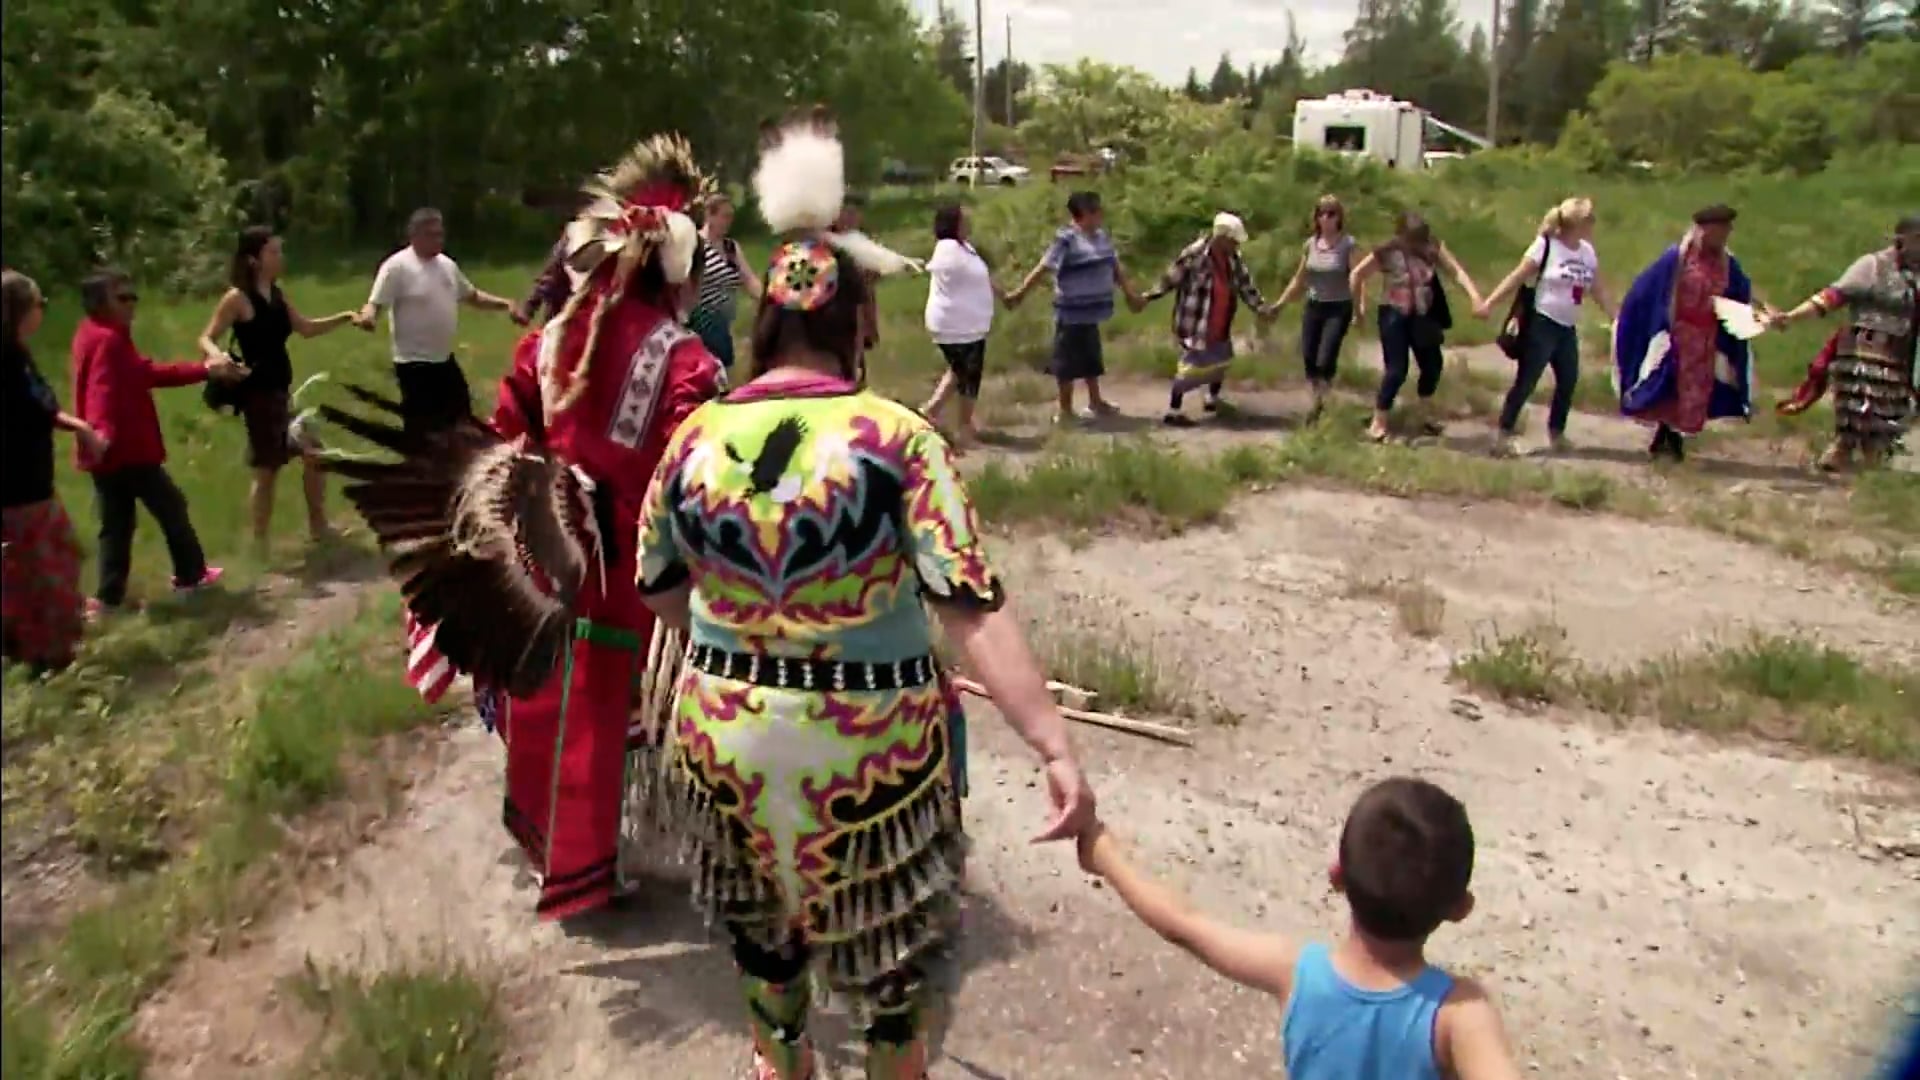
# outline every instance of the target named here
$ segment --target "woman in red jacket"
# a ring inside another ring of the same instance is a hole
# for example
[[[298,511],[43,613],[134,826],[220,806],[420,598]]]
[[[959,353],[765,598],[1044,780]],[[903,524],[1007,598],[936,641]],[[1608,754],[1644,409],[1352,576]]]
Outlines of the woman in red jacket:
[[[206,380],[243,378],[246,369],[226,359],[201,363],[159,364],[141,355],[132,340],[131,329],[139,297],[125,273],[104,269],[85,279],[80,290],[85,313],[72,340],[73,399],[105,447],[96,452],[81,446],[77,465],[93,478],[99,515],[99,581],[90,609],[95,612],[116,609],[126,601],[136,503],[143,504],[162,529],[174,565],[173,587],[187,591],[215,583],[223,571],[209,565],[190,521],[186,500],[164,468],[166,453],[152,392],[155,388],[192,385]]]

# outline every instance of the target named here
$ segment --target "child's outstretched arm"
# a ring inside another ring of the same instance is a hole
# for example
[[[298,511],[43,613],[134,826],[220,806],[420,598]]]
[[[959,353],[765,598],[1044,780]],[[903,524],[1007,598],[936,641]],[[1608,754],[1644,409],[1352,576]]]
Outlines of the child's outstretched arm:
[[[1458,1080],[1521,1080],[1521,1073],[1514,1059],[1498,1010],[1484,988],[1471,979],[1459,978],[1440,1010],[1438,1018],[1444,1062],[1450,1075]]]
[[[1216,972],[1243,985],[1283,998],[1288,994],[1299,948],[1287,938],[1234,928],[1215,921],[1194,910],[1183,897],[1135,870],[1103,824],[1096,824],[1078,839],[1082,868],[1110,883],[1129,908],[1147,925],[1166,940],[1186,950]]]

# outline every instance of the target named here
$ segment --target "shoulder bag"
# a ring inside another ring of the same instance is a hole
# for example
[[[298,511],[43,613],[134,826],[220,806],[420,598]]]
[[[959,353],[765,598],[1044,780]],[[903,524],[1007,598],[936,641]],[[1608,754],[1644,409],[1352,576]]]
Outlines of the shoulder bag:
[[[1542,232],[1543,250],[1540,265],[1532,284],[1522,285],[1516,293],[1495,342],[1499,349],[1511,360],[1518,361],[1524,356],[1527,332],[1536,313],[1538,287],[1543,279],[1551,254],[1553,241],[1550,235]]]

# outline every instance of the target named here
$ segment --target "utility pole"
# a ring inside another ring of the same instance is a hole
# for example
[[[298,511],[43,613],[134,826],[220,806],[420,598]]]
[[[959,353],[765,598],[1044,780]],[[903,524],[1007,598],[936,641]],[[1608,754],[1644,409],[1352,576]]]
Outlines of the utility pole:
[[[1006,38],[1005,55],[1003,63],[1003,78],[1005,102],[1004,107],[1004,118],[1008,127],[1016,127],[1016,118],[1014,112],[1014,99],[1015,91],[1013,83],[1014,68],[1013,51],[1012,21],[1010,13],[1005,19]]]
[[[978,159],[981,153],[980,141],[984,106],[984,63],[983,0],[975,0],[974,54],[975,72],[973,92],[973,119],[971,143],[971,155],[975,160],[975,166],[970,175],[970,187],[977,187],[980,169]]]
[[[1489,42],[1489,88],[1487,112],[1486,137],[1491,147],[1497,147],[1499,112],[1499,87],[1501,79],[1502,57],[1500,20],[1501,14],[1501,0],[1492,0],[1492,9]]]

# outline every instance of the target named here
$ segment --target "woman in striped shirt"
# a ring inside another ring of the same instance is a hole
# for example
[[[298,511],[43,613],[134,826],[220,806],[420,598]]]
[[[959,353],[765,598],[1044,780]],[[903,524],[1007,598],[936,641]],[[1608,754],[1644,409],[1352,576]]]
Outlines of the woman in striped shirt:
[[[728,236],[735,212],[732,202],[725,194],[715,193],[706,199],[702,232],[705,241],[701,283],[696,306],[687,321],[688,327],[697,333],[706,347],[730,373],[734,356],[732,331],[737,309],[738,295],[743,288],[756,301],[762,294],[763,284],[745,261],[737,243]]]

